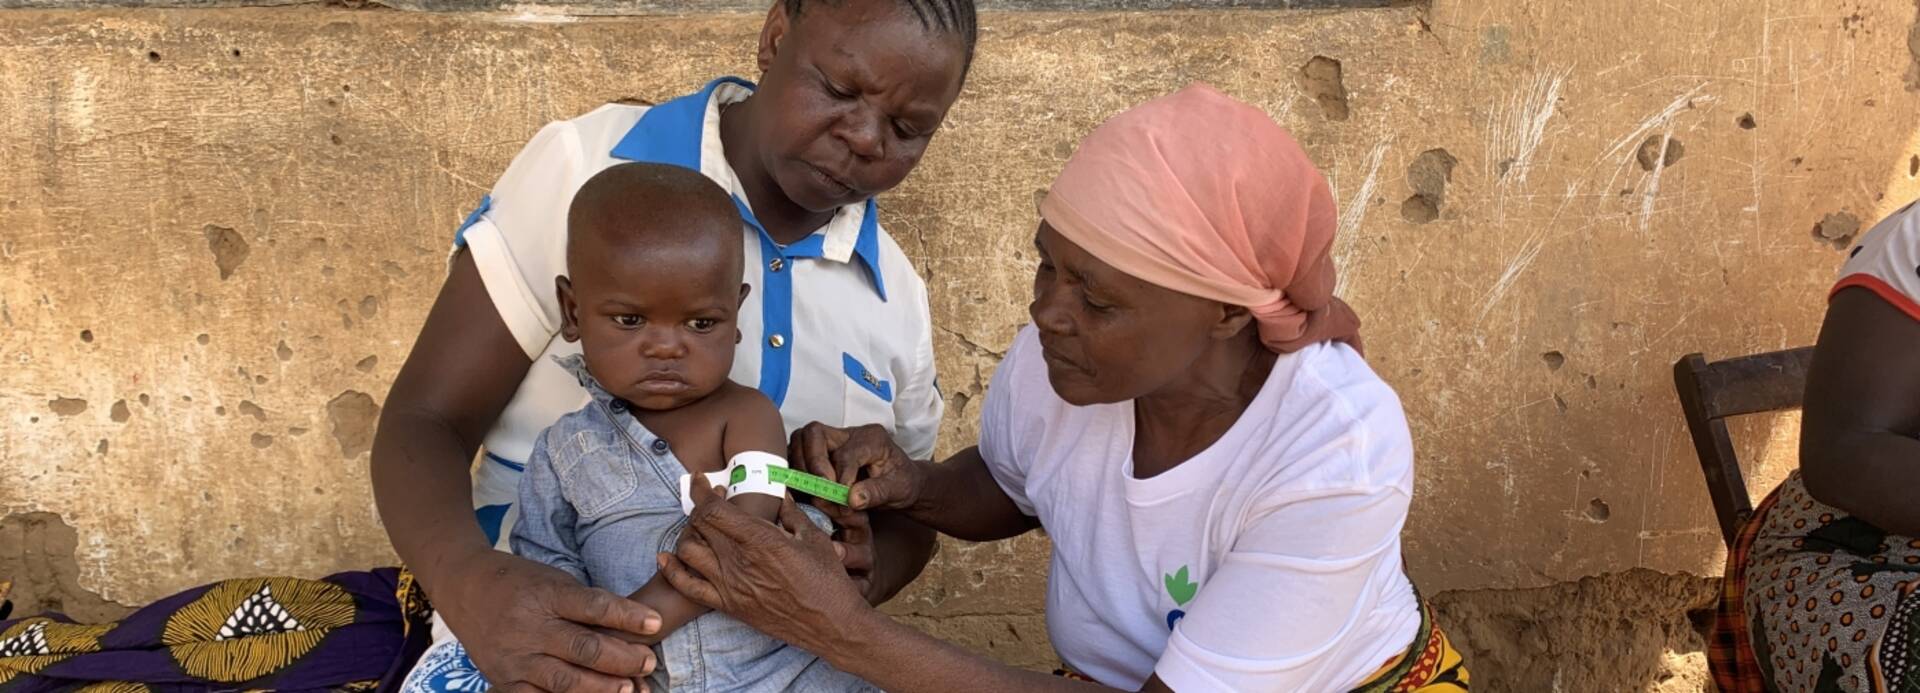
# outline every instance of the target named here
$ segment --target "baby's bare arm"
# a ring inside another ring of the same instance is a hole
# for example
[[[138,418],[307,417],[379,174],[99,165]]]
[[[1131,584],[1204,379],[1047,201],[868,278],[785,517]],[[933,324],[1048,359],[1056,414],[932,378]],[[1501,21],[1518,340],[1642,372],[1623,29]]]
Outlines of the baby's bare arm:
[[[723,436],[724,455],[728,460],[744,452],[764,452],[785,458],[787,438],[780,413],[770,400],[757,390],[742,387],[726,402],[727,426]],[[728,499],[731,503],[758,517],[771,521],[776,520],[782,501],[781,497],[758,494],[743,494],[739,497]]]
[[[726,501],[733,505],[741,508],[750,514],[772,522],[776,521],[778,513],[783,501],[783,497],[758,494],[743,494],[736,498],[731,498]]]
[[[785,458],[787,439],[780,413],[770,400],[757,390],[741,387],[729,400],[724,408],[727,413],[727,427],[723,436],[724,453],[727,461],[744,452],[764,452]],[[771,521],[776,520],[783,498],[758,494],[743,494],[736,498],[730,498],[729,502],[757,517]]]
[[[725,393],[716,414],[724,417],[722,461],[726,461],[743,452],[755,451],[784,456],[786,445],[784,427],[778,410],[764,395],[750,388],[738,387]],[[668,584],[662,575],[657,574],[630,597],[660,613],[663,622],[652,643],[657,641],[709,610],[686,598]],[[777,517],[783,498],[760,494],[743,494],[727,501],[758,517],[772,521]],[[700,483],[704,480],[697,475],[694,482]]]
[[[652,579],[628,597],[658,612],[661,618],[661,627],[651,636],[640,640],[649,645],[656,644],[678,629],[710,610],[687,599],[668,583],[661,573],[656,572]]]
[[[788,445],[787,437],[779,410],[767,397],[755,389],[735,385],[726,395],[727,399],[718,408],[727,421],[723,436],[724,457],[729,460],[740,453],[753,451],[764,452],[785,458]]]

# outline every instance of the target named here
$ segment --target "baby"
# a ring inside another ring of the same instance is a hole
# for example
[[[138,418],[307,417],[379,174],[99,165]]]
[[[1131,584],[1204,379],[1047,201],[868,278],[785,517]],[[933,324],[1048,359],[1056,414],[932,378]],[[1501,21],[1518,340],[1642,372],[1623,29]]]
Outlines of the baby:
[[[566,340],[579,343],[583,353],[560,362],[578,377],[592,400],[583,408],[559,419],[538,438],[519,491],[521,514],[510,540],[516,554],[563,569],[585,583],[641,601],[661,614],[653,691],[870,690],[863,682],[722,614],[707,614],[657,574],[655,554],[675,549],[686,520],[683,502],[688,477],[729,471],[753,477],[736,485],[727,500],[764,519],[774,519],[784,498],[782,487],[764,482],[765,466],[784,466],[785,433],[778,408],[760,392],[727,379],[740,335],[734,321],[750,287],[741,282],[743,223],[729,195],[698,172],[666,165],[625,163],[600,171],[577,191],[568,214],[567,276],[555,278]],[[826,517],[809,506],[809,517],[824,527]]]

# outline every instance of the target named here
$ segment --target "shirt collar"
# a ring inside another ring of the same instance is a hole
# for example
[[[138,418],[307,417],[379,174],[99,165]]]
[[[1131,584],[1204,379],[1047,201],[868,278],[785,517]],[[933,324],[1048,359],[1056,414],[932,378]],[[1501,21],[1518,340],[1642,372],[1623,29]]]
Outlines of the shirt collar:
[[[767,235],[745,201],[738,179],[724,157],[719,131],[720,107],[747,99],[756,85],[739,77],[722,77],[707,84],[702,90],[649,108],[612,149],[611,157],[631,161],[668,164],[699,171],[732,193],[745,221],[763,237]],[[876,292],[884,302],[887,293],[882,279],[877,206],[872,197],[863,202],[842,206],[820,233],[818,257],[844,263],[857,258],[866,268]],[[813,236],[794,245],[811,244]]]
[[[564,370],[575,376],[592,401],[609,410],[612,424],[625,430],[630,438],[645,449],[650,449],[654,455],[670,455],[669,449],[663,439],[651,430],[634,415],[632,405],[614,395],[603,387],[592,375],[586,365],[583,352],[564,355],[556,355],[549,358]]]
[[[586,367],[583,354],[554,355],[550,358],[564,370],[573,375],[594,401],[610,406],[616,398],[612,394],[599,384]]]

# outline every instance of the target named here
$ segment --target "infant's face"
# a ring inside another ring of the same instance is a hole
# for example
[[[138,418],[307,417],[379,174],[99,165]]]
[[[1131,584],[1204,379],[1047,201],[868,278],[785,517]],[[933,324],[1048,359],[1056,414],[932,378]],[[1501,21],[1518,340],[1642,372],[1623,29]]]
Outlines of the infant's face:
[[[608,249],[569,269],[578,331],[589,372],[611,393],[644,410],[670,410],[690,404],[716,391],[728,378],[738,337],[736,318],[742,298],[738,261],[708,248],[686,247]]]

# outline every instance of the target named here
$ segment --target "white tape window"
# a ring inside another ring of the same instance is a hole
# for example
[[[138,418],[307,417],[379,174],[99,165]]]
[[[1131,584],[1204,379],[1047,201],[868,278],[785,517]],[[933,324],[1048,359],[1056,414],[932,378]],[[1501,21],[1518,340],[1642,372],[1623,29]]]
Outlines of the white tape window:
[[[758,451],[741,452],[731,458],[726,469],[708,473],[703,475],[711,485],[721,488],[728,499],[743,492],[778,497],[786,496],[787,486],[770,478],[768,467],[788,468],[785,458],[770,453]],[[680,496],[683,513],[690,514],[693,508],[690,492],[692,475],[684,473],[680,478]]]

